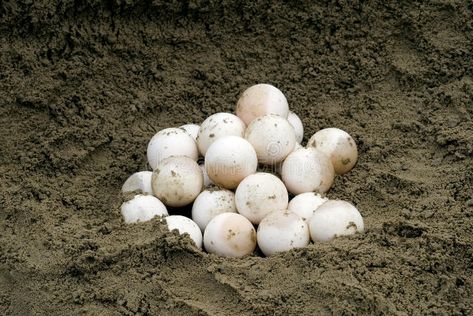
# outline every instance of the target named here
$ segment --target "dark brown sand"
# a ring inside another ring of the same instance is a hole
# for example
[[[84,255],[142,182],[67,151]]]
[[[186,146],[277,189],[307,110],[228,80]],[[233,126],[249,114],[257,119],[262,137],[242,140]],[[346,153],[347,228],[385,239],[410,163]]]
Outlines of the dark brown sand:
[[[471,1],[331,1],[329,5],[306,1],[262,1],[158,1],[145,5],[127,1],[0,1],[0,315],[199,315],[432,314],[472,315],[473,311],[473,127],[473,7]],[[186,238],[167,232],[157,220],[140,225],[125,225],[119,213],[121,185],[129,174],[146,168],[145,148],[150,137],[161,128],[202,121],[207,115],[220,111],[233,111],[239,92],[258,82],[271,83],[281,88],[305,125],[307,138],[320,128],[334,126],[351,132],[359,146],[360,159],[356,169],[337,179],[328,197],[353,200],[365,218],[366,233],[266,258],[256,255],[241,259],[225,259],[197,251]]]

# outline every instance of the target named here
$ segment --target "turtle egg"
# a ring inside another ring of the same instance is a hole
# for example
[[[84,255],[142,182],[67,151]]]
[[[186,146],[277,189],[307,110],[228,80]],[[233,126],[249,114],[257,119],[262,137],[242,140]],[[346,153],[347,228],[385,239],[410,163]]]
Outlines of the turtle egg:
[[[363,219],[357,208],[348,202],[339,200],[329,200],[319,207],[317,209],[309,221],[309,228],[311,237],[314,242],[318,241],[323,242],[329,241],[336,237],[355,234],[357,232],[363,233],[364,229]]]
[[[280,252],[288,251],[294,248],[301,248],[307,246],[310,240],[309,229],[307,223],[298,215],[287,210],[280,210],[269,213],[260,223],[257,232],[257,243],[262,252],[267,256]]]
[[[213,183],[211,179],[209,177],[207,173],[205,168],[205,164],[203,163],[201,164],[199,164],[199,166],[201,169],[203,173],[203,181],[204,187],[208,187],[212,185]]]
[[[287,119],[288,121],[294,129],[297,143],[301,143],[302,142],[304,134],[304,130],[302,122],[299,117],[298,115],[291,111],[290,110]]]
[[[185,156],[194,160],[198,160],[198,151],[196,143],[192,137],[185,131],[179,128],[167,128],[160,131],[153,136],[150,141],[147,148],[147,156],[149,164],[153,170],[154,170],[160,161],[172,156]]]
[[[140,191],[147,194],[153,194],[151,184],[152,171],[141,171],[133,174],[125,181],[122,187],[122,192],[124,193],[136,191]]]
[[[245,138],[249,141],[256,151],[259,162],[263,164],[276,164],[284,160],[294,149],[296,142],[294,129],[286,119],[276,115],[270,114],[258,118],[251,122],[248,126],[245,133]]]
[[[275,87],[269,84],[258,84],[250,87],[244,91],[237,102],[236,111],[236,115],[241,118],[244,123],[248,125],[252,121],[257,118],[269,114],[275,114],[287,119],[289,109],[287,99],[281,91]]]
[[[257,166],[257,156],[255,151],[249,142],[240,137],[234,136],[224,136],[215,141],[208,149],[205,158],[205,166],[208,176],[215,184],[228,189],[235,189],[241,181],[247,176],[256,172]]]
[[[143,222],[151,220],[154,216],[167,216],[168,214],[166,207],[159,199],[153,196],[149,195],[136,195],[130,201],[124,202],[121,206],[121,212],[124,219],[125,223],[130,223]]]
[[[180,156],[175,157],[170,157],[165,159],[159,163],[152,176],[152,187],[154,195],[160,199],[166,206],[179,207],[184,206],[194,201],[203,188],[203,176],[202,171],[196,161],[188,157]]]
[[[208,117],[202,124],[199,131],[197,138],[197,145],[200,152],[204,157],[210,145],[216,140],[221,137],[226,136],[236,136],[243,137],[245,130],[246,126],[240,118],[233,114],[229,113],[217,113]]]
[[[208,252],[227,257],[242,257],[252,253],[256,246],[256,233],[252,224],[242,215],[235,213],[223,213],[213,218],[208,224],[204,232],[204,244],[205,248]]]
[[[313,147],[323,152],[330,157],[332,163],[337,174],[344,174],[351,170],[356,164],[358,157],[358,153],[356,144],[353,138],[346,132],[337,128],[325,128],[315,133],[308,141],[307,147]]]
[[[288,209],[289,210],[303,218],[307,222],[308,222],[317,208],[329,199],[321,196],[321,195],[314,192],[305,192],[307,193],[302,193],[296,196],[289,202]]]
[[[276,210],[283,210],[287,209],[288,203],[288,192],[282,181],[277,177],[269,173],[263,173],[261,172],[248,176],[239,184],[235,194],[235,199],[236,207],[239,213],[249,219],[253,224],[257,224],[269,213]]]
[[[235,197],[233,192],[229,190],[223,189],[212,189],[208,190],[201,192],[194,202],[192,209],[192,218],[203,232],[209,221],[216,216],[220,214],[230,212],[235,213],[237,212],[235,204]]]
[[[187,233],[194,242],[198,248],[202,248],[202,239],[203,241],[202,233],[200,229],[196,223],[190,219],[184,216],[177,215],[166,216],[165,220],[169,231],[178,230],[179,234],[183,235],[183,234]]]
[[[322,152],[314,148],[301,148],[291,153],[285,160],[282,166],[281,177],[289,192],[296,195],[301,193],[310,192],[315,192],[324,193],[329,190],[333,183],[335,174],[329,158]]]
[[[196,140],[200,127],[199,125],[195,124],[186,124],[179,127],[180,128],[187,132],[194,140]]]

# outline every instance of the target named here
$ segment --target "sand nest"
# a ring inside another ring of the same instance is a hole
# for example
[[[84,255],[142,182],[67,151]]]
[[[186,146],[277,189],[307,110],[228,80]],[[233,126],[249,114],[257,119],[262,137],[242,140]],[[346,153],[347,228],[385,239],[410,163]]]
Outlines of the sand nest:
[[[0,6],[0,110],[2,147],[0,151],[0,315],[46,314],[241,315],[346,313],[395,314],[472,314],[472,274],[473,139],[472,117],[473,82],[473,14],[466,1],[400,5],[378,1],[370,5],[266,4],[236,1],[216,4],[158,1],[148,7],[132,4],[112,5],[99,2],[73,7],[73,2],[60,4],[19,1]],[[294,111],[301,116],[308,136],[328,125],[347,129],[359,145],[359,163],[352,172],[337,178],[329,196],[352,201],[363,211],[367,232],[267,258],[224,259],[198,251],[188,239],[167,231],[157,219],[140,225],[125,225],[119,213],[121,185],[130,173],[146,168],[146,142],[158,129],[201,121],[211,113],[232,111],[241,89],[260,81],[282,87]]]

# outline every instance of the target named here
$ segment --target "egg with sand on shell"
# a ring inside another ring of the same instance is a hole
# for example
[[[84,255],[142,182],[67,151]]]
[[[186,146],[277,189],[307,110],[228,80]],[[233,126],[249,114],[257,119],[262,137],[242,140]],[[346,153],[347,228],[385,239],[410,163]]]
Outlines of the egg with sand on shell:
[[[196,124],[186,124],[179,127],[180,128],[187,132],[195,141],[196,139],[200,129],[200,126]]]
[[[151,183],[152,173],[151,171],[141,171],[133,174],[129,177],[127,179],[124,183],[122,187],[122,192],[127,193],[135,191],[139,191],[142,193],[153,194]]]
[[[202,248],[202,239],[203,241],[202,233],[200,229],[196,223],[187,217],[179,215],[172,215],[164,218],[163,220],[165,221],[169,231],[176,230],[182,235],[187,233],[191,239],[195,244],[198,248]]]
[[[158,164],[152,176],[152,188],[155,196],[159,198],[162,202],[168,206],[175,207],[181,207],[192,203],[198,195],[203,189],[203,173],[196,161],[190,158],[183,156],[173,156],[165,159]]]
[[[204,157],[209,147],[217,140],[222,137],[227,136],[234,136],[243,137],[245,131],[246,125],[240,118],[233,114],[221,112],[212,115],[205,120],[201,125],[196,140],[199,151]]]
[[[318,193],[312,192],[306,192],[296,196],[290,201],[288,206],[288,210],[295,213],[300,216],[307,222],[308,222],[318,207],[322,205],[330,199],[323,197]]]
[[[281,252],[288,251],[292,249],[305,247],[309,244],[310,238],[308,225],[299,215],[287,210],[278,210],[272,212],[265,216],[258,226],[257,235],[257,242],[259,247],[264,254],[268,256]]]
[[[351,170],[355,165],[358,159],[358,152],[356,144],[353,138],[346,132],[337,128],[325,128],[315,133],[309,140],[306,147],[313,147],[325,153],[330,159],[337,174],[344,174]]]
[[[125,223],[132,223],[145,222],[150,220],[156,216],[167,216],[168,212],[166,206],[157,198],[153,196],[147,195],[143,195],[139,194],[134,196],[131,200],[124,202],[121,206],[121,213],[124,219]]]
[[[287,120],[277,115],[270,114],[258,118],[252,121],[248,126],[245,132],[245,138],[253,147],[257,153],[258,161],[263,164],[272,165],[282,162],[293,150],[297,143],[294,129]]]
[[[194,202],[192,209],[192,218],[198,225],[202,231],[204,231],[209,221],[213,219],[216,216],[223,213],[235,213],[237,212],[235,204],[235,195],[232,191],[225,189],[216,187],[212,187],[201,192]]]
[[[364,221],[358,209],[350,203],[342,200],[330,200],[318,207],[309,221],[309,228],[311,237],[314,242],[327,242],[337,237],[351,235],[364,232]]]
[[[161,161],[172,156],[185,156],[197,161],[199,155],[195,140],[183,129],[179,128],[167,128],[160,131],[153,136],[148,144],[147,151],[147,156],[150,167],[154,170]]]
[[[256,249],[256,232],[250,221],[240,214],[234,213],[223,213],[213,218],[208,224],[204,232],[204,244],[205,248],[208,252],[227,257],[242,257],[250,254]]]
[[[288,204],[288,192],[282,181],[277,177],[269,173],[259,172],[245,178],[238,186],[235,193],[235,201],[238,212],[254,224],[259,224],[262,219],[269,213],[275,210],[283,210],[287,208]]]
[[[284,161],[281,170],[281,177],[289,192],[296,195],[307,192],[313,192],[324,193],[328,191],[332,185],[335,177],[334,169],[330,160],[329,157],[322,152],[310,147],[311,148],[302,148],[292,152],[288,156]]]

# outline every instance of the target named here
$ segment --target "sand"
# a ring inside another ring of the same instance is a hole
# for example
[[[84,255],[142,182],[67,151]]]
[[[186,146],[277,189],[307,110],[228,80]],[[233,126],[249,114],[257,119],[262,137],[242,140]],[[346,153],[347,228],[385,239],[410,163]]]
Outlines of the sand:
[[[278,1],[154,1],[147,4],[131,1],[5,1],[0,6],[0,315],[255,315],[378,314],[414,315],[425,314],[473,314],[473,120],[473,9],[469,1],[339,1],[328,4],[298,1],[288,4]],[[338,177],[328,196],[353,201],[365,217],[366,233],[265,258],[258,254],[240,259],[224,259],[198,251],[187,238],[169,232],[156,220],[140,225],[125,225],[120,215],[121,186],[129,174],[146,168],[145,150],[150,137],[162,128],[200,122],[213,112],[233,111],[239,94],[248,86],[262,82],[274,84],[286,94],[292,110],[301,116],[306,130],[304,142],[318,129],[331,126],[351,132],[359,147],[359,163],[349,174]]]

